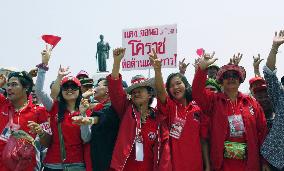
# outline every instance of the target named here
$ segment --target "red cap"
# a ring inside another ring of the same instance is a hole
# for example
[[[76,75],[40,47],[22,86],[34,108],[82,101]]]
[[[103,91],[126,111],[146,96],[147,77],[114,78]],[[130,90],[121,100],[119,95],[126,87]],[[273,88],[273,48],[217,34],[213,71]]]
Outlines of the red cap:
[[[253,77],[255,78],[251,78],[249,81],[250,87],[252,87],[252,84],[256,82],[256,81],[260,81],[262,85],[263,84],[266,84],[266,81],[261,77]]]
[[[258,86],[254,88],[253,87],[253,92],[254,94],[259,91],[264,90],[268,89],[267,88],[266,84],[261,84],[263,85]]]
[[[83,76],[89,77],[89,75],[86,71],[82,70],[76,75],[76,78],[80,77],[78,76],[85,75]]]
[[[64,77],[61,82],[61,86],[62,85],[68,82],[73,82],[74,83],[79,87],[81,87],[81,83],[80,83],[79,79],[75,78],[77,77],[70,76],[66,76],[68,77]]]

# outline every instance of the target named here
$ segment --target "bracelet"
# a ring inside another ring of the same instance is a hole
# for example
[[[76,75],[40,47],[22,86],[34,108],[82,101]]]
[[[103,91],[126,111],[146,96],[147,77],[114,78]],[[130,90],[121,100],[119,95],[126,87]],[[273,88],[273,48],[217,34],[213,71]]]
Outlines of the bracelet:
[[[41,133],[43,134],[38,134],[39,138],[43,138],[45,136],[45,132]]]
[[[37,65],[36,66],[36,67],[44,70],[47,71],[49,70],[49,66],[48,68],[47,64],[41,63]]]

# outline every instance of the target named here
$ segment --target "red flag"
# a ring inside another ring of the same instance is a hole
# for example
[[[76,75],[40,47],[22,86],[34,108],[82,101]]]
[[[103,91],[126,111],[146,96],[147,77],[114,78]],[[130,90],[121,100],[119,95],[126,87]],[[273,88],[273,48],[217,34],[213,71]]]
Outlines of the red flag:
[[[52,35],[42,35],[42,39],[47,43],[51,45],[52,45],[52,50],[54,48],[61,39],[61,37]]]
[[[196,50],[197,55],[200,57],[203,55],[204,51],[204,49],[202,48],[200,48]]]

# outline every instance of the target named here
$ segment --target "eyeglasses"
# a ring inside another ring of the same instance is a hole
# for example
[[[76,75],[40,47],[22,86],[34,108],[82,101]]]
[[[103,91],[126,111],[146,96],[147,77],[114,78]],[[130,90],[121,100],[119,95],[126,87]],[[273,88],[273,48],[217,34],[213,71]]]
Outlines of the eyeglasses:
[[[62,88],[63,91],[68,91],[66,90],[70,89],[74,91],[78,90],[79,88],[77,85],[73,84],[64,84],[63,83]]]
[[[223,79],[229,79],[230,78],[235,79],[239,79],[240,78],[238,73],[236,72],[225,72],[223,76]]]

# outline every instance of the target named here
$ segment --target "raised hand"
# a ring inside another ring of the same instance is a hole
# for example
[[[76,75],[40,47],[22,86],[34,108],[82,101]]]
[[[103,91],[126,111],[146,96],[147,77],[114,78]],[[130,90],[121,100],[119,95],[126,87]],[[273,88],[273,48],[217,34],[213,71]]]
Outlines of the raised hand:
[[[161,70],[161,59],[158,58],[156,52],[154,48],[152,48],[152,51],[149,55],[150,62],[154,69],[155,70]]]
[[[203,56],[199,59],[198,66],[203,70],[207,69],[208,66],[214,63],[217,59],[218,58],[214,58],[215,52],[211,53],[213,54],[205,53],[205,50]]]
[[[273,46],[276,46],[277,48],[282,44],[284,43],[284,30],[280,30],[278,34],[277,33],[276,31],[275,34],[275,35],[273,39]]]
[[[262,59],[260,59],[260,54],[257,55],[259,56],[253,56],[253,61],[254,73],[256,77],[261,77],[261,75],[259,71],[259,64],[262,63],[260,62],[264,60]]]
[[[36,77],[37,76],[38,68],[33,68],[35,69],[31,69],[29,72],[29,75],[32,77]]]
[[[58,71],[58,77],[61,77],[62,78],[66,76],[72,72],[69,71],[69,67],[63,68],[62,69],[61,64]]]
[[[0,88],[4,86],[6,84],[7,80],[6,76],[4,74],[0,74]]]
[[[257,55],[259,56],[253,56],[253,61],[254,59],[253,64],[254,68],[258,68],[259,70],[259,64],[265,59],[260,59],[260,54]]]
[[[82,94],[83,98],[88,98],[93,95],[95,94],[95,88],[93,88],[86,91],[86,92]]]
[[[86,110],[88,109],[90,105],[88,99],[86,99],[82,98],[80,103],[79,110],[81,114],[85,114]]]
[[[46,65],[48,65],[48,63],[50,59],[52,48],[52,46],[49,47],[46,43],[46,49],[41,52],[42,58],[42,63]]]
[[[242,58],[243,54],[239,53],[235,54],[234,54],[232,58],[230,58],[230,60],[229,64],[231,64],[238,65]]]
[[[123,48],[117,48],[113,50],[113,55],[114,61],[119,62],[120,64],[120,62],[124,56],[125,54],[125,50],[127,49]]]
[[[180,73],[184,74],[185,73],[187,68],[190,63],[187,63],[187,64],[183,61],[185,61],[185,57],[182,61],[179,61],[179,69]]]

